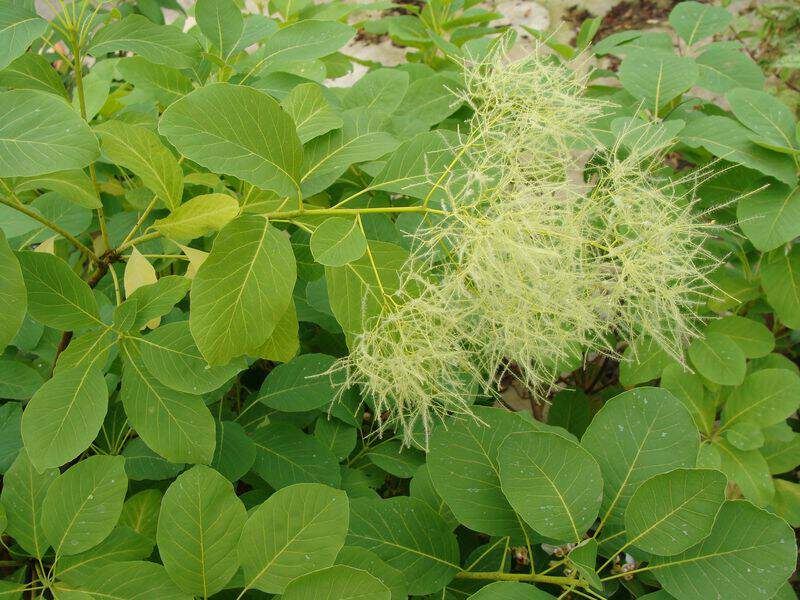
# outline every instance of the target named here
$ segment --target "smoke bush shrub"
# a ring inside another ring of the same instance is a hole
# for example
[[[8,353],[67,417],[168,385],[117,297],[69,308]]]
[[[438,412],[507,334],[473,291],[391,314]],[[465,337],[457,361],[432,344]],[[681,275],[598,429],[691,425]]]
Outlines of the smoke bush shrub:
[[[765,89],[765,77],[738,44],[724,37],[732,16],[719,7],[684,1],[670,13],[671,32],[623,31],[591,44],[601,22],[589,18],[570,47],[536,31],[533,47],[496,22],[502,17],[468,0],[432,0],[392,13],[390,4],[257,2],[258,12],[246,12],[236,0],[198,0],[185,13],[173,1],[60,2],[43,18],[30,0],[0,0],[0,458],[0,596],[11,598],[308,598],[390,600],[413,598],[673,598],[685,600],[790,598],[800,511],[796,327],[800,327],[797,184],[800,144],[793,109]],[[391,69],[352,58],[347,44],[361,30],[407,48],[407,62]],[[339,85],[356,64],[367,71],[350,86]]]

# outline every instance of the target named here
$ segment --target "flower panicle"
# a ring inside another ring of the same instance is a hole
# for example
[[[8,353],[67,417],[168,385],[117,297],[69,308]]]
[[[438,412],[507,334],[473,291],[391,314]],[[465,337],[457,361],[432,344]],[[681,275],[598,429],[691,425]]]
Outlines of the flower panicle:
[[[594,352],[617,358],[615,336],[628,342],[646,335],[680,361],[685,344],[698,333],[697,309],[709,285],[707,275],[719,262],[702,244],[714,231],[706,213],[696,211],[695,190],[699,179],[672,178],[663,172],[665,152],[672,141],[659,125],[630,120],[613,147],[602,150],[592,134],[592,125],[609,106],[584,94],[588,77],[550,60],[538,52],[512,62],[499,50],[480,61],[465,62],[463,100],[474,110],[468,131],[457,134],[457,146],[446,150],[457,158],[447,176],[432,173],[429,183],[446,215],[427,218],[410,236],[412,252],[404,270],[399,292],[351,343],[350,354],[337,365],[346,372],[345,386],[359,386],[376,408],[379,432],[386,428],[402,430],[408,444],[417,430],[428,434],[435,424],[450,416],[474,418],[471,407],[477,396],[497,393],[499,379],[511,373],[542,399],[552,389],[562,369],[578,353]],[[580,152],[592,154],[584,180]]]

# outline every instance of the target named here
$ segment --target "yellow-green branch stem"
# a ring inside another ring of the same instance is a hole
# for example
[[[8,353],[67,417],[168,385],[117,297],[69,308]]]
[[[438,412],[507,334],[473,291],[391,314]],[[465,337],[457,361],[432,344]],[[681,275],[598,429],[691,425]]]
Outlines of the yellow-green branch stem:
[[[73,29],[71,37],[73,48],[73,58],[76,90],[78,95],[80,112],[82,118],[87,121],[87,117],[84,88],[83,82],[81,48],[77,31]],[[105,220],[103,206],[96,208],[97,212],[101,235],[105,251],[111,248]],[[93,188],[99,197],[97,178],[93,162],[89,164],[89,172]]]
[[[482,572],[476,571],[462,571],[454,576],[458,579],[485,580],[537,583],[550,584],[564,587],[571,586],[576,586],[586,588],[590,585],[579,579],[572,577],[554,576],[529,573]]]
[[[444,211],[423,206],[409,206],[407,207],[384,207],[352,208],[354,209],[342,208],[304,209],[289,211],[269,213],[265,216],[269,219],[289,219],[306,216],[324,216],[347,215],[379,214],[394,213],[425,213],[448,214]]]
[[[276,221],[281,220],[288,221],[300,217],[330,216],[347,215],[416,213],[425,214],[431,213],[445,215],[446,211],[420,206],[410,206],[406,207],[376,207],[353,209],[338,209],[334,208],[314,209],[305,209],[268,213],[264,215],[267,219]],[[161,232],[152,232],[126,241],[115,250],[117,254],[135,245],[160,237]]]

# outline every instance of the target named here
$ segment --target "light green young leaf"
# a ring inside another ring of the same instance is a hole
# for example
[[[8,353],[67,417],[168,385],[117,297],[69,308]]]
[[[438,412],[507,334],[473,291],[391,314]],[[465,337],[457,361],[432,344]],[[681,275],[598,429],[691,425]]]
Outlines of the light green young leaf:
[[[255,350],[264,344],[289,306],[296,277],[295,259],[288,236],[271,225],[260,215],[243,215],[232,221],[217,235],[211,252],[194,278],[191,293],[190,329],[198,347],[210,365],[225,365],[233,358]]]
[[[65,100],[49,93],[30,90],[12,90],[0,93],[0,177],[34,176],[69,169],[81,169],[100,156],[97,140],[85,121],[70,106]]]
[[[161,104],[167,106],[192,91],[193,87],[190,79],[183,74],[179,69],[159,64],[155,64],[140,56],[132,56],[121,59],[117,64],[117,69],[126,81],[134,85],[135,89],[144,92],[151,96]]]
[[[355,427],[345,423],[337,418],[331,418],[325,415],[321,415],[317,420],[314,429],[314,435],[324,446],[330,450],[339,461],[345,460],[354,449],[357,441],[357,431]]]
[[[336,457],[317,439],[286,423],[275,422],[260,428],[250,435],[256,447],[256,454],[253,471],[275,489],[298,483],[320,483],[338,487],[340,483],[340,473]]]
[[[453,512],[459,522],[474,530],[491,535],[506,535],[521,532],[521,522],[501,490],[499,455],[501,445],[508,436],[514,433],[531,431],[535,428],[515,414],[505,410],[475,406],[474,411],[481,422],[463,419],[435,429],[429,441],[427,464],[431,479],[436,490]]]
[[[239,544],[239,552],[244,573],[245,589],[257,589],[270,593],[282,593],[290,581],[302,575],[333,565],[339,551],[344,544],[349,522],[349,507],[346,493],[321,484],[299,484],[280,489],[251,513],[243,529]]]
[[[241,9],[233,0],[198,0],[195,6],[195,17],[200,30],[206,38],[221,54],[221,59],[226,60],[237,46],[244,30],[244,21]]]
[[[537,532],[544,536],[560,541],[578,542],[595,520],[603,497],[603,482],[599,466],[589,453],[578,444],[559,435],[546,432],[537,431],[510,434],[500,446],[500,480],[502,491],[515,511]]]
[[[69,201],[58,192],[45,192],[34,199],[28,206],[32,210],[52,222],[58,223],[68,233],[79,236],[88,229],[92,221],[92,214],[91,210],[80,206]],[[37,222],[35,226],[26,232],[26,243],[41,243],[52,239],[58,239],[58,235],[54,238],[54,232],[49,227]]]
[[[188,158],[217,173],[233,175],[265,190],[272,190],[286,196],[297,196],[303,160],[303,149],[298,138],[293,121],[269,95],[251,88],[223,83],[216,83],[199,88],[175,102],[162,114],[158,130],[183,154]]]
[[[676,469],[655,476],[642,483],[631,498],[625,513],[627,544],[657,555],[667,556],[683,552],[709,535],[718,512],[724,501],[727,481],[724,475],[717,471],[701,469]]]
[[[689,347],[688,354],[692,364],[699,373],[711,381],[721,385],[740,385],[744,379],[746,368],[746,357],[741,348],[730,338],[723,334],[714,332],[706,332],[704,337],[695,339]]]
[[[671,557],[655,557],[651,565],[656,578],[669,593],[682,600],[707,600],[710,595],[732,600],[771,599],[795,568],[796,548],[793,532],[783,520],[760,509],[745,501],[731,501],[723,504],[710,535],[703,541],[682,553]]]
[[[425,464],[425,456],[415,448],[405,448],[399,440],[386,440],[367,452],[366,457],[374,464],[386,472],[399,478],[408,479],[414,476],[418,469]]]
[[[140,14],[131,14],[120,20],[106,25],[96,32],[87,51],[97,57],[111,52],[130,51],[140,55],[151,62],[181,69],[193,68],[199,61],[201,53],[200,45],[192,36],[184,33],[178,27],[156,24]]]
[[[47,22],[36,14],[35,8],[32,2],[21,2],[17,0],[1,0],[0,5],[0,69],[4,69],[11,62],[25,52],[32,42],[44,34],[48,27]]]
[[[305,143],[334,129],[340,128],[343,123],[342,119],[331,107],[325,98],[319,85],[315,83],[306,83],[295,86],[281,102],[281,105],[295,122],[298,136],[301,142]]]
[[[597,561],[599,545],[595,537],[590,537],[579,544],[569,552],[568,558],[569,564],[574,566],[581,578],[587,581],[594,588],[598,590],[603,590],[603,584],[597,572]]]
[[[20,430],[22,409],[19,403],[9,402],[0,407],[0,473],[6,474],[23,447]]]
[[[245,507],[236,495],[231,483],[213,469],[197,465],[177,477],[164,494],[159,517],[157,538],[160,556],[170,578],[185,592],[197,596],[208,597],[221,590],[231,579],[239,567],[237,547],[242,529],[247,518]]]
[[[768,301],[783,324],[792,329],[800,328],[800,247],[795,245],[789,253],[780,252],[767,264],[762,267],[761,278],[762,285]]]
[[[682,39],[690,46],[725,29],[733,19],[733,15],[722,7],[703,4],[692,1],[680,2],[672,11],[669,16],[669,23]]]
[[[108,389],[102,373],[97,367],[90,365],[61,370],[39,388],[27,405],[23,415],[21,432],[30,460],[39,471],[60,466],[79,456],[93,442],[101,427],[107,410],[108,400]]]
[[[765,441],[764,445],[760,450],[769,467],[770,473],[775,474],[785,473],[794,469],[800,462],[800,434],[792,432],[786,440],[771,434],[771,427],[765,431]]]
[[[779,148],[791,150],[796,146],[795,139],[795,132],[796,124],[790,109],[774,96],[762,91],[743,88],[737,88],[727,93],[726,98],[735,117],[744,125],[756,134],[754,141]]]
[[[227,194],[214,193],[196,196],[173,210],[167,217],[155,221],[152,227],[166,237],[180,241],[188,241],[220,230],[239,214],[239,205],[235,198]]]
[[[361,498],[351,501],[351,522],[347,540],[348,545],[358,546],[374,552],[385,562],[402,573],[406,580],[409,594],[420,595],[438,592],[449,582],[458,570],[459,553],[456,538],[446,523],[423,501],[407,497],[395,497],[388,500]]]
[[[632,496],[641,483],[653,476],[676,468],[695,467],[699,447],[699,436],[689,411],[669,392],[659,388],[641,387],[623,393],[609,400],[595,416],[582,438],[581,443],[598,461],[604,481],[604,497],[601,510],[604,522],[617,527],[622,525],[625,511]]]
[[[310,248],[315,260],[321,264],[332,267],[339,267],[359,259],[365,254],[367,247],[367,240],[356,218],[349,219],[340,217],[330,217],[316,228],[310,239]]]
[[[200,396],[191,395],[168,388],[153,378],[146,369],[137,345],[126,339],[121,346],[123,359],[123,376],[120,396],[131,425],[150,448],[171,462],[180,463],[209,463],[213,456],[215,441],[215,429],[213,417]]]
[[[17,254],[27,289],[28,311],[33,318],[45,325],[63,330],[72,330],[105,325],[100,321],[97,301],[88,285],[82,281],[63,259],[51,254],[25,251]]]
[[[421,199],[438,197],[437,190],[452,177],[463,174],[464,165],[456,160],[455,148],[458,143],[458,137],[455,133],[443,130],[422,133],[403,143],[389,158],[381,171],[376,175],[371,184],[372,188]]]
[[[2,493],[0,493],[0,500],[6,511],[8,522],[5,533],[13,537],[17,544],[34,557],[42,558],[49,547],[42,525],[42,506],[49,488],[59,477],[59,471],[55,469],[47,469],[40,473],[34,467],[23,448],[18,454],[12,465],[4,475]]]
[[[68,468],[49,488],[42,506],[42,527],[48,541],[53,547],[57,556],[72,555],[88,550],[103,541],[115,527],[122,511],[128,481],[124,469],[124,458],[119,456],[92,456]]]
[[[136,301],[137,315],[134,328],[141,329],[151,320],[166,314],[186,295],[191,285],[191,280],[185,277],[173,275],[168,275],[159,278],[156,283],[137,288],[127,299]]]
[[[0,322],[0,352],[2,352],[15,336],[20,328],[27,312],[27,293],[22,271],[19,263],[7,241],[4,233],[0,229],[0,305],[4,306],[3,313],[3,318]]]
[[[645,100],[647,108],[654,109],[657,114],[658,109],[692,87],[698,79],[698,68],[692,58],[677,56],[671,52],[665,52],[648,50],[634,52],[628,55],[623,61],[619,69],[619,77],[624,89],[635,97]]]
[[[625,349],[620,366],[619,381],[625,387],[632,387],[638,384],[645,383],[658,378],[665,367],[670,364],[671,358],[660,346],[649,337],[636,339]]]
[[[789,370],[771,368],[757,371],[748,375],[742,384],[731,392],[725,405],[721,430],[741,421],[747,421],[762,427],[766,427],[781,422],[797,410],[800,405],[800,377]]]
[[[744,420],[736,423],[724,431],[725,438],[734,446],[739,449],[746,451],[759,449],[764,445],[765,441],[764,435],[762,429],[754,423]]]
[[[198,350],[191,335],[187,320],[161,325],[143,338],[133,338],[137,343],[144,363],[150,374],[166,387],[189,394],[200,395],[217,389],[247,366],[243,360],[235,360],[226,365],[209,367]]]
[[[780,479],[775,479],[776,493],[769,507],[773,510],[793,527],[797,527],[800,522],[800,484]],[[774,600],[779,600],[784,597],[780,595],[776,595]],[[793,596],[788,597],[793,599]]]
[[[145,186],[155,193],[168,209],[173,210],[180,205],[183,192],[183,171],[171,151],[166,148],[157,135],[145,128],[120,121],[111,120],[94,127],[101,140],[103,154],[113,162],[130,170],[141,179]]]
[[[290,305],[278,321],[269,337],[264,344],[254,351],[254,356],[277,362],[287,362],[295,356],[299,349],[299,325],[294,301]]]
[[[111,89],[111,81],[113,74],[113,67],[108,66],[113,64],[112,60],[95,63],[95,67],[82,79],[83,93],[83,101],[77,89],[73,89],[72,106],[77,113],[83,115],[88,123],[92,121],[106,103]]]

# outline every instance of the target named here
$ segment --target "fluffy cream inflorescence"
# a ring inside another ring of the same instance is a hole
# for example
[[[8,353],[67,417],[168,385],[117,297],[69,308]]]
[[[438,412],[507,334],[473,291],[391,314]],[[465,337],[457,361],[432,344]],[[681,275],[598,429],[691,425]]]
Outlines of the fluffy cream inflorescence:
[[[501,376],[508,370],[538,394],[546,394],[559,376],[559,365],[577,352],[592,351],[615,355],[615,348],[607,342],[616,334],[627,341],[646,334],[679,359],[686,340],[695,334],[692,306],[705,283],[702,243],[706,229],[679,187],[656,176],[665,144],[637,143],[600,152],[590,133],[592,124],[608,107],[584,94],[587,78],[536,52],[518,61],[508,61],[500,51],[481,63],[464,65],[466,87],[461,95],[474,112],[468,133],[462,135],[449,176],[434,180],[446,217],[418,228],[403,284],[395,299],[353,341],[350,355],[337,365],[347,372],[345,386],[358,385],[371,398],[380,417],[379,424],[401,430],[409,443],[414,432],[426,432],[445,415],[469,416],[476,393],[493,393]],[[576,148],[595,150],[594,178],[585,183]]]

